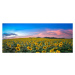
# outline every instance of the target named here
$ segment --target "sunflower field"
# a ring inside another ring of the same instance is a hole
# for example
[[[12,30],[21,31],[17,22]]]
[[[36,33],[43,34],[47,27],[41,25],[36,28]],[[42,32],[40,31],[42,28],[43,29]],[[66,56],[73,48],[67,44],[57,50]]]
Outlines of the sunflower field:
[[[15,39],[4,39],[2,43],[2,52],[5,53],[72,53],[73,51],[73,40],[71,39],[56,39],[42,38],[17,38]]]

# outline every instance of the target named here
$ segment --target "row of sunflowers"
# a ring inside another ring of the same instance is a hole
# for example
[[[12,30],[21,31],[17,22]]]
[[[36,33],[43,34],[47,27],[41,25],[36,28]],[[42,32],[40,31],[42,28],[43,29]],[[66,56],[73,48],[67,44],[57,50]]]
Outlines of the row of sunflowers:
[[[41,38],[18,38],[14,39],[4,39],[3,41],[2,48],[2,52],[5,53],[72,53],[73,51],[73,40],[71,39],[55,39]]]

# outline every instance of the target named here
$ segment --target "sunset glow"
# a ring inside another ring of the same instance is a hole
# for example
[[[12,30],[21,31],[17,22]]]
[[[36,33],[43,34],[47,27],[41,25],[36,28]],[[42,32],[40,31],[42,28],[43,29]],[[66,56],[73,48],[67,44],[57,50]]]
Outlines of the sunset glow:
[[[49,37],[64,38],[73,38],[73,24],[71,23],[3,23],[3,30],[2,31],[3,39],[19,38],[23,38],[36,37]]]

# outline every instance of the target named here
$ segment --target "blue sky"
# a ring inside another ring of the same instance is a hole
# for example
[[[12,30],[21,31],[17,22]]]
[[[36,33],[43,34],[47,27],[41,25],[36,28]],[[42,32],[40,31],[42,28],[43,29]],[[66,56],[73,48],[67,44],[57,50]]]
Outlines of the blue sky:
[[[73,24],[71,23],[3,23],[2,35],[3,34],[7,33],[8,34],[13,33],[18,35],[19,36],[23,36],[21,35],[25,36],[30,35],[34,35],[36,34],[32,34],[35,33],[38,34],[36,33],[41,33],[41,32],[49,30],[51,31],[55,30],[53,31],[57,30],[55,31],[63,29],[61,30],[72,30],[73,28]],[[32,33],[30,32],[34,32]]]
[[[27,31],[40,29],[41,30],[48,28],[53,30],[54,29],[72,29],[73,27],[72,28],[72,23],[64,23],[62,24],[58,23],[60,24],[56,23],[58,24],[54,23],[56,24],[52,23],[53,24],[49,23],[51,24],[47,23],[36,23],[38,24],[32,23],[33,24],[29,23],[28,24],[26,23],[27,24],[23,23],[3,23],[3,31],[4,33],[8,31],[9,29],[9,31],[13,30],[17,31],[20,30],[27,30]]]

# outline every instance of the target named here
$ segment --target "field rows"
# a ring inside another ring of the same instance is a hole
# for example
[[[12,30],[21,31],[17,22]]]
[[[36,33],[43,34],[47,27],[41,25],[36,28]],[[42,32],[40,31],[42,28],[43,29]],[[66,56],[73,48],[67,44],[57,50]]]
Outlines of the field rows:
[[[21,38],[17,39],[4,39],[3,41],[2,48],[2,52],[5,53],[72,53],[73,51],[73,44],[72,39],[55,39],[41,38]]]

